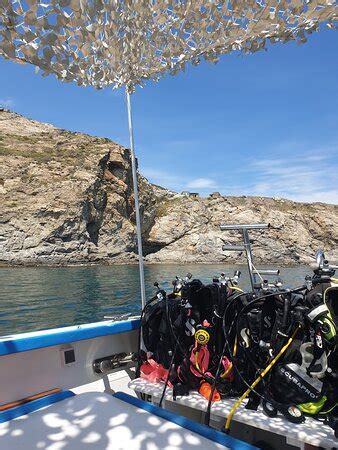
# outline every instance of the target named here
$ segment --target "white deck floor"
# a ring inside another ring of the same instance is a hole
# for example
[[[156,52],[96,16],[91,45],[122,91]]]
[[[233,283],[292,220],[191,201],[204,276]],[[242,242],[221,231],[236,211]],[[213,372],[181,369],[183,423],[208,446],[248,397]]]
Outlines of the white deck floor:
[[[192,448],[207,450],[225,449],[225,447],[173,423],[104,393],[88,392],[75,396],[13,420],[0,424],[0,450],[149,450],[188,450]]]

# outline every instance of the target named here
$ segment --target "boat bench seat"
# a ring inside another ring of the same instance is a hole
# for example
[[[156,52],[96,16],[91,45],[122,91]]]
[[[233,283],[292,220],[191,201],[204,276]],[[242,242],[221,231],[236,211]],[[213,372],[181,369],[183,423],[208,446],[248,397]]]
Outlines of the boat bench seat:
[[[237,410],[232,421],[248,426],[285,438],[287,443],[296,447],[301,448],[308,445],[312,448],[337,448],[337,441],[331,428],[327,425],[309,417],[301,424],[294,425],[281,415],[273,418],[266,416],[260,406],[257,411],[244,408],[246,407],[244,401]],[[191,391],[188,396],[177,397],[174,402],[172,389],[168,386],[164,398],[166,407],[170,408],[173,404],[199,412],[201,414],[207,410],[208,401],[196,391]],[[153,383],[147,380],[141,378],[137,378],[128,383],[128,387],[139,394],[150,396],[153,403],[158,403],[162,395],[164,387],[164,383]],[[226,419],[237,399],[229,398],[212,404],[211,419],[224,425]]]
[[[4,412],[0,414],[0,447],[4,450],[34,450],[38,449],[49,450],[121,450],[200,449],[207,450],[222,448],[227,448],[244,450],[256,448],[239,440],[235,439],[215,430],[121,392],[111,395],[104,393],[89,392],[75,395],[71,392],[66,391],[43,398]]]

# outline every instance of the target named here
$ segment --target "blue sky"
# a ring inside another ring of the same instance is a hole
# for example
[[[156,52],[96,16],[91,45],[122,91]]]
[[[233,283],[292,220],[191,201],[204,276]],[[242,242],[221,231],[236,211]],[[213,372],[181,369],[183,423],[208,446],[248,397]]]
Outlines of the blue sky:
[[[203,196],[215,190],[225,195],[255,195],[284,197],[298,201],[338,203],[338,33],[330,29],[310,36],[306,44],[289,43],[271,45],[268,50],[251,55],[234,54],[223,56],[217,65],[204,63],[197,67],[189,67],[185,72],[174,77],[168,76],[157,83],[149,83],[132,96],[136,147],[141,172],[151,181],[177,191],[187,190],[200,192]],[[18,65],[0,58],[0,102],[15,111],[37,120],[51,123],[62,128],[108,137],[121,144],[128,146],[128,129],[124,92],[108,89],[101,91],[58,82],[53,76],[44,78],[36,74],[30,65]]]

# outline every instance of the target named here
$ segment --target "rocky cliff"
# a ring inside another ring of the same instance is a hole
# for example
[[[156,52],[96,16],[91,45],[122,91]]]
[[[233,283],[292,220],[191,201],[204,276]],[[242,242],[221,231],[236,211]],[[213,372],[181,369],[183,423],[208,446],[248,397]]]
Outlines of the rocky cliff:
[[[0,151],[1,161],[0,184],[1,205],[0,228],[0,262],[7,264],[49,264],[56,265],[86,263],[136,263],[135,217],[132,188],[129,150],[107,139],[99,138],[55,128],[51,125],[30,120],[12,112],[0,110]],[[271,222],[273,228],[268,232],[255,232],[253,236],[255,260],[284,263],[308,263],[318,247],[324,248],[331,260],[338,260],[338,206],[321,204],[302,204],[286,200],[252,197],[236,197],[196,198],[174,193],[150,183],[139,174],[144,243],[144,252],[149,263],[168,262],[204,262],[243,261],[243,255],[222,252],[221,247],[224,242],[237,242],[238,236],[234,233],[226,233],[219,230],[219,223]]]

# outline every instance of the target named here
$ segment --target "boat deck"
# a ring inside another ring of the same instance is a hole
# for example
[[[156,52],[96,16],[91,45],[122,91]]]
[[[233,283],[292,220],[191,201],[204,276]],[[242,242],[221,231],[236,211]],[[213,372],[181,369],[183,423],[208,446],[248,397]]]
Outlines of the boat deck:
[[[70,391],[62,391],[29,403],[29,406],[19,407],[18,415],[13,419],[4,421],[0,425],[1,449],[25,450],[32,449],[59,450],[63,449],[76,450],[84,449],[101,450],[158,450],[163,449],[188,450],[194,447],[209,450],[225,449],[244,450],[253,450],[257,448],[252,446],[210,428],[194,422],[186,418],[152,405],[122,392],[111,395],[107,393],[90,391],[76,394]]]
[[[265,415],[260,407],[258,411],[246,410],[243,404],[235,414],[233,420],[243,431],[243,426],[249,426],[254,429],[272,433],[286,440],[286,444],[300,448],[304,448],[309,445],[312,448],[337,448],[338,443],[334,436],[333,430],[328,426],[320,422],[308,417],[304,423],[300,424],[292,424],[280,415],[275,418],[271,418]],[[192,390],[189,396],[178,397],[175,402],[172,397],[172,390],[168,386],[165,396],[165,407],[168,408],[174,407],[176,411],[181,406],[181,411],[185,410],[188,415],[190,410],[196,420],[203,422],[204,411],[206,411],[208,402],[197,392]],[[129,388],[139,393],[145,394],[151,397],[151,401],[156,405],[159,401],[162,395],[164,384],[149,383],[151,382],[138,378],[129,383]],[[229,413],[236,399],[228,399],[213,403],[211,413],[211,424],[219,428],[223,426],[226,417]],[[235,437],[245,439],[244,435],[241,433]]]

